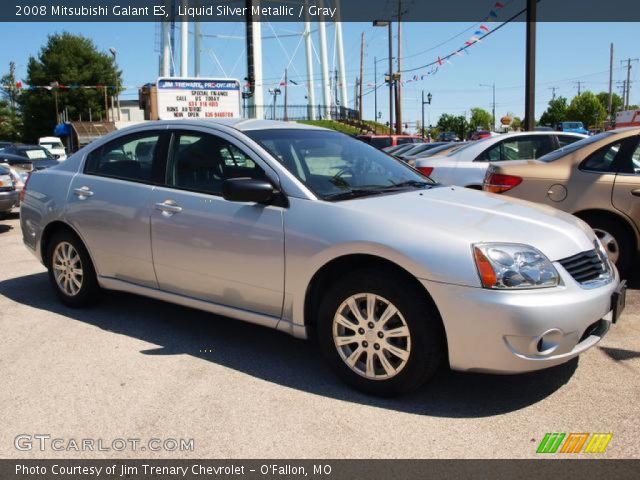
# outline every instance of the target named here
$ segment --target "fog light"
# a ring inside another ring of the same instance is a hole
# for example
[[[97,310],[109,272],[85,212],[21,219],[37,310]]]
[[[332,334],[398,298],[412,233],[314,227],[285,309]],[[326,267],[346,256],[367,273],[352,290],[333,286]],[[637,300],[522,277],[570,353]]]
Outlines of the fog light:
[[[552,354],[556,350],[560,344],[564,336],[563,332],[558,329],[551,329],[539,336],[535,341],[536,349],[539,355],[544,355],[544,356]]]

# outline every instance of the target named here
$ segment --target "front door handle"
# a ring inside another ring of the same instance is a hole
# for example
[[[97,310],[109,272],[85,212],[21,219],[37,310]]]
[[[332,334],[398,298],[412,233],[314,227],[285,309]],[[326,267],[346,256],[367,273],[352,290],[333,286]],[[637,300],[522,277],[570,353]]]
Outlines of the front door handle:
[[[170,216],[176,213],[180,213],[182,211],[182,207],[178,206],[176,202],[172,200],[165,200],[164,202],[156,203],[155,206],[156,209],[162,212],[162,214],[166,216]]]
[[[73,190],[74,195],[78,196],[80,200],[85,200],[85,199],[93,196],[95,192],[92,192],[88,186],[82,186],[84,187],[77,188]]]
[[[635,189],[631,191],[631,194],[634,196],[638,196],[636,197],[640,196],[640,189]]]

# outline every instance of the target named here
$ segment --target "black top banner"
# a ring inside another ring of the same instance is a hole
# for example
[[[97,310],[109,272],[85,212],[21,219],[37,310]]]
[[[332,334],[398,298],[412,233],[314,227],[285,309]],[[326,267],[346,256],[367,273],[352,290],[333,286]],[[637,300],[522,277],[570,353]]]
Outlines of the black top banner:
[[[384,21],[423,22],[481,22],[526,21],[527,4],[536,4],[536,20],[542,22],[640,22],[640,0],[500,0],[265,0],[12,0],[3,0],[0,4],[0,22],[160,22],[183,21],[220,22],[243,22],[248,20],[278,22],[322,21],[365,22]]]

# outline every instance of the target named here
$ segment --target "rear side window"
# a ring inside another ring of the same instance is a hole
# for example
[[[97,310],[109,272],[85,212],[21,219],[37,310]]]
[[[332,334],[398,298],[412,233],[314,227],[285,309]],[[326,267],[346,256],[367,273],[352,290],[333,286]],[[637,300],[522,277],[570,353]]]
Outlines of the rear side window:
[[[614,162],[622,146],[622,141],[616,142],[599,149],[584,160],[580,167],[582,170],[594,172],[609,173],[616,173]]]
[[[558,135],[557,137],[560,148],[562,148],[566,146],[574,143],[582,139],[581,137],[576,137],[568,135]]]
[[[488,161],[486,162],[513,160],[531,160],[536,159],[547,153],[551,150],[548,137],[541,135],[526,137],[519,137],[502,141],[486,150],[477,157],[476,161]]]
[[[109,177],[138,182],[150,182],[152,177],[152,168],[155,151],[158,145],[160,137],[158,132],[152,133],[142,133],[125,136],[112,141],[95,150],[88,155],[85,170],[87,174]]]

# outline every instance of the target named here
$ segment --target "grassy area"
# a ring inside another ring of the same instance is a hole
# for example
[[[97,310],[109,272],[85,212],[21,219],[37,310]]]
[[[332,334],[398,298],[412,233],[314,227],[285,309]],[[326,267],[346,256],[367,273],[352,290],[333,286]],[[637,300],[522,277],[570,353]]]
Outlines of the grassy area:
[[[334,130],[350,135],[356,135],[361,133],[360,130],[352,126],[341,123],[336,121],[330,120],[303,120],[296,122],[299,123],[317,126]]]
[[[387,126],[374,121],[368,120],[363,120],[362,123],[370,127],[371,131],[380,134],[389,134],[389,129]]]

